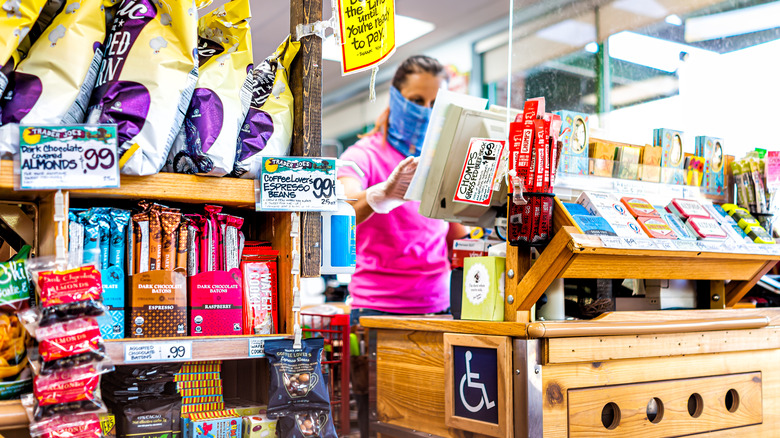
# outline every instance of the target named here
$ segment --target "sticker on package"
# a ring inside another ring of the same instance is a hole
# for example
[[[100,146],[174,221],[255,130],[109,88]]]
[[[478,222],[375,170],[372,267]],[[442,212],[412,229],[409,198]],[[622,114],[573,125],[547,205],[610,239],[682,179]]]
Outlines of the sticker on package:
[[[487,206],[490,205],[493,193],[493,185],[506,141],[480,138],[471,138],[453,200],[457,202]]]
[[[293,95],[289,85],[289,68],[300,48],[300,43],[288,37],[275,52],[252,70],[252,92],[251,103],[238,135],[234,168],[231,176],[254,179],[260,174],[263,157],[270,156],[288,156],[291,145],[293,121]]]
[[[185,146],[182,151],[178,145],[173,147],[169,155],[173,171],[181,173],[194,173],[212,176],[224,176],[232,171],[236,154],[236,139],[248,110],[252,93],[252,51],[249,21],[251,17],[249,0],[234,0],[218,8],[199,20],[198,34],[199,77],[177,143],[183,142]]]
[[[197,10],[194,2],[183,0],[154,1],[148,0],[123,0],[119,5],[106,42],[106,55],[101,65],[95,89],[90,100],[87,120],[91,123],[118,124],[120,163],[122,174],[147,175],[156,173],[163,167],[174,139],[179,132],[197,81]]]

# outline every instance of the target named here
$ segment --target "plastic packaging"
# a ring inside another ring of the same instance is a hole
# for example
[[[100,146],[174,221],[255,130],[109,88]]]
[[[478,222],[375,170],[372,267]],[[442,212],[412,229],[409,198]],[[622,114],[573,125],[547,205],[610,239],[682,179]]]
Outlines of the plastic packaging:
[[[296,412],[294,415],[279,417],[277,427],[279,430],[280,436],[288,438],[338,438],[329,410],[315,410],[317,411]]]
[[[105,348],[98,323],[94,318],[80,318],[74,320],[39,328],[35,332],[35,336],[39,343],[38,354],[40,362],[32,362],[37,374],[48,375],[58,370],[76,367],[89,362],[102,362],[110,360],[105,353]]]
[[[252,72],[253,89],[250,107],[239,132],[236,148],[236,157],[232,176],[253,179],[259,177],[263,156],[285,156],[289,154],[293,129],[293,96],[289,83],[289,70],[293,60],[300,49],[300,43],[287,37],[274,53],[254,68]]]
[[[84,316],[98,316],[105,313],[106,309],[102,302],[102,284],[100,272],[92,265],[57,272],[53,258],[46,257],[33,259],[28,262],[28,267],[36,287],[39,299],[40,309],[30,309],[19,314],[25,325],[34,324],[40,327],[48,326],[58,322],[68,321]]]
[[[63,415],[42,421],[30,424],[30,435],[35,438],[104,438],[99,415],[92,413],[84,413],[73,415]]]
[[[117,124],[119,163],[123,174],[146,175],[157,173],[163,166],[175,137],[179,132],[197,80],[197,9],[193,2],[180,0],[165,2],[156,2],[149,0],[123,0],[119,5],[106,42],[106,56],[101,65],[95,89],[90,100],[87,119],[89,123]]]
[[[224,176],[232,171],[236,157],[236,139],[248,110],[252,93],[252,52],[249,22],[251,16],[249,0],[233,0],[218,8],[199,20],[198,33],[199,76],[180,135],[185,137],[186,148],[182,151],[175,151],[174,157],[169,157],[174,172],[204,174],[212,176]]]
[[[32,46],[26,56],[16,68],[13,74],[13,79],[4,96],[2,119],[3,126],[0,130],[0,152],[5,153],[16,153],[19,139],[18,124],[43,125],[76,124],[84,121],[87,104],[96,81],[103,54],[102,44],[106,33],[106,13],[103,4],[105,0],[66,0],[41,36]]]
[[[325,341],[321,338],[302,339],[302,349],[293,349],[293,340],[289,339],[279,340],[270,340],[265,342],[265,352],[272,370],[270,394],[268,406],[269,417],[285,416],[298,412],[317,410],[330,410],[330,403],[328,390],[322,374],[321,356]]]
[[[0,310],[11,311],[17,311],[29,307],[31,296],[31,280],[27,268],[27,258],[32,247],[25,246],[20,252],[9,261],[0,263]]]
[[[34,381],[33,401],[23,399],[23,405],[32,409],[32,418],[36,421],[49,417],[86,412],[106,411],[100,396],[100,389],[99,385],[100,375],[113,370],[113,366],[105,367],[98,363],[85,365],[68,369],[59,370],[47,375],[38,376]]]

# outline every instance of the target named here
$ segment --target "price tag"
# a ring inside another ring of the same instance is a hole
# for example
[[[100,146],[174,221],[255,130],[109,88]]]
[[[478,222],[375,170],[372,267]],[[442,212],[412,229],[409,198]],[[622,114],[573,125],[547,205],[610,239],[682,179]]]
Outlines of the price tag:
[[[252,358],[256,358],[265,357],[264,350],[264,343],[267,338],[250,338],[248,341],[248,357]]]
[[[617,249],[622,249],[626,248],[625,244],[622,239],[622,238],[614,236],[601,236],[600,238],[604,247],[608,248]]]
[[[256,211],[333,211],[337,210],[336,185],[336,173],[335,160],[318,158],[282,157],[264,157],[261,169],[260,178],[257,183],[256,198]]]
[[[772,255],[780,255],[780,245],[774,244],[770,244],[772,245],[766,245],[766,247],[770,250]]]
[[[117,140],[116,125],[79,125],[73,126],[35,127],[27,126],[20,126],[20,151],[18,165],[20,180],[18,190],[119,188],[120,183],[117,150]]]
[[[480,138],[471,138],[453,200],[457,202],[486,206],[490,205],[493,193],[493,186],[502,154],[505,147],[505,141]]]
[[[679,240],[675,242],[678,251],[694,251],[698,252],[699,250],[698,246],[696,245],[695,241]]]
[[[662,239],[657,239],[659,240],[654,243],[656,243],[657,249],[669,251],[673,251],[677,249],[674,240]]]
[[[171,361],[175,362],[192,360],[192,341],[151,341],[149,342],[129,343],[125,345],[124,358],[126,363],[151,362],[164,362]]]
[[[653,250],[658,249],[653,239],[630,238],[622,238],[626,244],[628,248],[635,249],[640,249]]]

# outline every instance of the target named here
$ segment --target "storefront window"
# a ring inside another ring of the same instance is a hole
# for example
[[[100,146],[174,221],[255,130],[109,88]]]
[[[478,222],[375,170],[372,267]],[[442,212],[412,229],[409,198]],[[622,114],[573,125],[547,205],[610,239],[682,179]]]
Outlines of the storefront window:
[[[483,54],[484,77],[493,104],[506,105],[506,92],[511,89],[511,105],[519,109],[526,98],[544,96],[550,110],[572,110],[590,114],[594,136],[636,144],[651,143],[653,129],[663,127],[685,131],[684,151],[693,152],[695,135],[707,135],[726,139],[728,153],[739,156],[757,147],[779,148],[780,140],[766,134],[765,126],[774,126],[780,94],[777,78],[780,48],[780,1],[699,0],[682,2],[671,0],[639,0],[548,2],[515,1],[513,7],[512,81],[508,88],[506,67],[509,60],[507,44],[485,50]]]

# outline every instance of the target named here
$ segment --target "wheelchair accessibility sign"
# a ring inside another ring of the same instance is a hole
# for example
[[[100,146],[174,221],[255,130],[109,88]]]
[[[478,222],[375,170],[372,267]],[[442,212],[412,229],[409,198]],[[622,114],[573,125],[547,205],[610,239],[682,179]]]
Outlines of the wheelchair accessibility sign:
[[[456,416],[495,424],[499,423],[499,410],[497,406],[498,394],[498,386],[497,365],[498,361],[496,349],[460,346],[453,346],[452,350],[454,386],[454,412]]]

